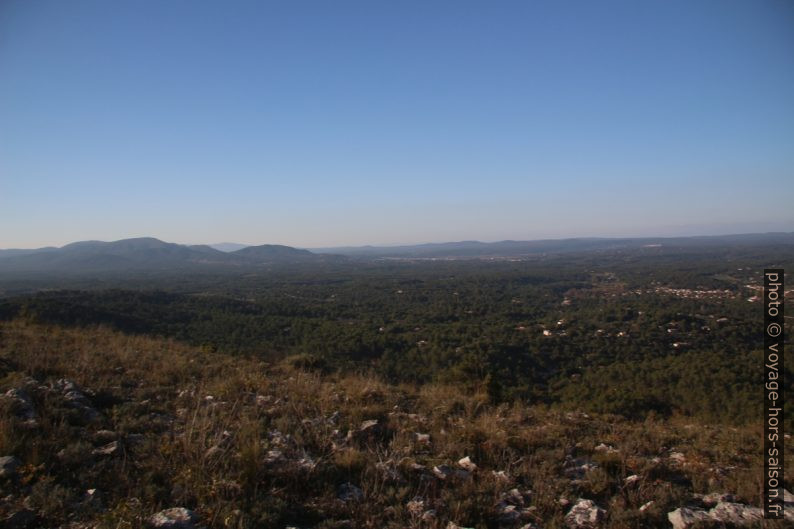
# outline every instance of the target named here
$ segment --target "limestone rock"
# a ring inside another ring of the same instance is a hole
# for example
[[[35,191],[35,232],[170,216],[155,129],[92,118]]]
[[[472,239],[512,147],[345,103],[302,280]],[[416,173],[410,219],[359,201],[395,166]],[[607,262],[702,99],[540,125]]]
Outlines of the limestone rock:
[[[91,451],[93,455],[102,456],[109,456],[115,454],[119,451],[119,445],[118,441],[114,441],[95,449]]]
[[[466,457],[462,458],[458,461],[458,465],[465,470],[469,472],[473,472],[477,469],[477,465],[471,461],[470,457],[466,456]]]
[[[360,426],[358,431],[363,433],[365,432],[369,432],[373,431],[378,425],[378,420],[373,419],[371,420],[367,420],[362,422]]]
[[[686,507],[682,507],[668,513],[668,519],[672,525],[673,529],[687,529],[699,522],[706,522],[711,519],[707,512],[701,509],[691,509]]]
[[[639,475],[634,474],[629,476],[624,479],[624,484],[627,485],[634,483],[640,480],[641,479]]]
[[[430,445],[430,436],[429,434],[419,433],[415,433],[415,438],[418,444]]]
[[[571,509],[565,517],[565,523],[571,529],[588,529],[595,528],[604,519],[606,512],[595,504],[592,500],[584,499],[579,499],[575,505]]]
[[[63,398],[67,405],[76,410],[80,413],[84,420],[89,421],[94,421],[100,417],[99,412],[92,406],[90,401],[83,390],[73,381],[66,379],[59,379],[54,385],[54,389],[58,391],[62,394]]]
[[[199,517],[192,511],[183,507],[176,507],[164,510],[157,513],[150,517],[149,522],[155,529],[194,529]]]
[[[731,524],[737,526],[749,526],[763,520],[763,510],[760,508],[726,501],[722,501],[709,511],[709,514],[712,519],[726,524]]]
[[[37,415],[31,399],[28,393],[23,389],[10,389],[2,396],[11,401],[11,410],[16,416],[24,421],[25,426],[34,427],[37,425]]]
[[[612,454],[617,453],[620,451],[609,445],[607,445],[603,443],[601,443],[593,448],[596,452],[600,452],[608,454]]]

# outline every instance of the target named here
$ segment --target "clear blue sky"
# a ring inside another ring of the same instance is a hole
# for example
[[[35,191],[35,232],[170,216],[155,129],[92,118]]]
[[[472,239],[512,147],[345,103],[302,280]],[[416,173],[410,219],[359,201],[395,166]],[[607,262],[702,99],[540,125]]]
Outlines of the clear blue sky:
[[[3,0],[0,4],[0,247],[34,247],[87,239],[111,240],[145,235],[182,243],[242,242],[318,246],[588,236],[665,235],[794,230],[794,2],[756,0],[480,2],[460,1],[83,1]]]

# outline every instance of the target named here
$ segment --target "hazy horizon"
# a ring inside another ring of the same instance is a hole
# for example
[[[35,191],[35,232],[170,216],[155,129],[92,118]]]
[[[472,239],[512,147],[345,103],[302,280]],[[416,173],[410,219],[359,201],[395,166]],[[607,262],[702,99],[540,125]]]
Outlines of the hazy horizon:
[[[339,3],[188,2],[8,1],[0,7],[0,248],[33,248],[87,240],[115,240],[145,235],[192,245],[227,241],[312,248],[474,240],[703,235],[794,230],[794,3],[779,1],[629,2],[509,2],[497,5],[473,2]]]
[[[231,245],[244,247],[271,244],[284,245],[304,249],[330,249],[335,248],[380,247],[415,246],[430,244],[438,244],[464,242],[475,242],[490,243],[508,241],[531,241],[597,238],[611,239],[632,238],[657,238],[702,237],[755,234],[776,233],[794,233],[794,228],[769,224],[767,229],[744,229],[727,229],[707,231],[693,231],[689,229],[683,229],[676,231],[630,235],[565,235],[554,237],[508,237],[489,239],[464,238],[439,240],[425,240],[390,243],[367,242],[360,244],[340,244],[307,246],[285,242],[261,241],[249,243],[229,240],[215,242],[175,240],[146,234],[133,235],[128,237],[122,237],[102,239],[94,238],[77,239],[55,244],[45,244],[27,247],[0,247],[0,250],[27,250],[52,247],[60,247],[77,242],[112,242],[122,240],[142,238],[154,238],[165,242],[186,245],[195,245],[218,246]]]

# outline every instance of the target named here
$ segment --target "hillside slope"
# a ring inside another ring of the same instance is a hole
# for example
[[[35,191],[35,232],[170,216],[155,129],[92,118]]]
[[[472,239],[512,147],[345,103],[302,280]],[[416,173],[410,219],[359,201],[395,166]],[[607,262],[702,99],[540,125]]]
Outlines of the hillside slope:
[[[668,514],[685,505],[706,511],[719,502],[750,514],[760,495],[759,435],[755,428],[724,429],[677,420],[634,423],[612,417],[550,411],[518,404],[490,406],[484,391],[465,394],[450,385],[388,386],[366,377],[325,375],[303,356],[275,365],[198,350],[176,342],[126,335],[100,328],[71,329],[14,322],[0,325],[0,456],[4,456],[0,518],[21,527],[143,527],[162,508],[185,507],[206,527],[565,527],[575,527],[578,515],[595,517],[600,528],[669,527]],[[711,492],[734,496],[702,496]]]

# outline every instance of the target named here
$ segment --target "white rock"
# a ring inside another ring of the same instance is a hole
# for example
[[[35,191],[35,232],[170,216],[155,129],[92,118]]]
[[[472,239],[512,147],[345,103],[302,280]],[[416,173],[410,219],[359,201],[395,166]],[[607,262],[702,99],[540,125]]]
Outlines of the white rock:
[[[458,465],[465,470],[470,471],[468,472],[473,472],[477,469],[477,465],[471,461],[471,459],[467,456],[458,461]]]
[[[565,517],[565,523],[571,529],[589,529],[597,527],[600,522],[604,519],[606,512],[600,508],[591,500],[580,498],[577,502],[571,509]]]
[[[668,519],[672,525],[673,529],[687,529],[696,523],[709,521],[711,518],[703,509],[693,509],[682,507],[668,513]]]
[[[721,502],[708,512],[712,519],[728,524],[739,526],[751,525],[763,520],[763,511],[761,508],[730,502]]]
[[[188,509],[181,507],[177,507],[161,511],[153,515],[149,520],[150,524],[155,528],[176,529],[193,529],[198,518],[194,512]]]
[[[370,420],[367,420],[362,422],[359,428],[359,432],[364,432],[369,431],[375,428],[378,424],[378,420],[374,419]]]
[[[103,429],[94,433],[93,438],[95,441],[108,443],[116,439],[117,435],[115,431]]]
[[[105,445],[91,450],[93,455],[103,456],[107,456],[112,455],[119,450],[119,445],[118,441],[113,441]]]

